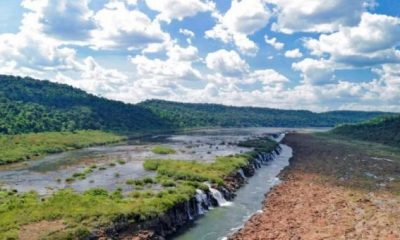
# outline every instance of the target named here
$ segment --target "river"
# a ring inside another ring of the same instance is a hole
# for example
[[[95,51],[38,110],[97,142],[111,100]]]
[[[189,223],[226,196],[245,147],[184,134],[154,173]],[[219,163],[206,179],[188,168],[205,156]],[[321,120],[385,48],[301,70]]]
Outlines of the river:
[[[255,213],[261,209],[264,196],[271,188],[280,182],[277,176],[283,168],[287,166],[292,155],[292,149],[285,145],[281,144],[282,150],[281,154],[267,165],[257,170],[256,174],[252,177],[248,179],[248,183],[237,191],[237,195],[233,202],[223,207],[215,208],[208,212],[196,221],[188,228],[181,231],[170,239],[177,240],[211,240],[222,239],[237,230]]]

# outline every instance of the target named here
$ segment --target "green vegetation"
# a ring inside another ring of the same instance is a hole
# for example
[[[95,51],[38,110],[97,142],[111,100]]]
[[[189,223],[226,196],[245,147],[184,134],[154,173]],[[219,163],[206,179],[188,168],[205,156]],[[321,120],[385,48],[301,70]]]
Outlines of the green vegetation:
[[[81,130],[85,129],[136,132],[143,132],[154,130],[163,130],[171,128],[170,124],[161,119],[150,111],[140,106],[110,100],[92,95],[67,85],[35,80],[31,78],[25,78],[10,76],[0,75],[0,134],[16,134],[32,132],[42,132],[65,131]]]
[[[65,229],[50,238],[55,239],[74,239],[83,239],[82,232],[88,234],[90,228],[96,225],[105,225],[117,220],[124,216],[130,216],[132,222],[136,219],[146,219],[160,215],[178,203],[190,199],[195,193],[195,188],[188,185],[180,185],[173,189],[164,190],[157,194],[150,191],[142,192],[134,192],[124,198],[119,190],[110,193],[101,189],[91,189],[82,194],[76,193],[70,190],[62,190],[47,198],[41,198],[35,193],[16,194],[8,191],[0,191],[0,239],[17,239],[20,226],[44,220],[52,221],[58,219],[63,219],[66,225]],[[162,194],[162,198],[158,197]]]
[[[263,138],[259,139],[253,139],[242,141],[238,143],[238,146],[243,147],[253,148],[256,150],[254,151],[264,152],[268,152],[275,148],[277,144],[276,142],[271,140],[267,138]]]
[[[267,138],[260,138],[260,139],[244,141],[239,144],[240,145],[248,147],[255,148],[255,151],[251,151],[247,153],[233,156],[225,156],[217,157],[215,161],[211,163],[198,162],[194,161],[175,160],[155,159],[149,159],[144,162],[144,167],[146,170],[157,171],[158,176],[168,177],[174,180],[179,180],[203,182],[208,181],[219,184],[223,184],[223,178],[239,168],[245,166],[252,157],[254,157],[254,153],[258,151],[263,151],[267,152],[271,151],[276,147],[277,143]]]
[[[281,110],[265,108],[241,107],[232,107],[214,104],[195,104],[179,103],[156,100],[148,101],[135,105],[98,97],[67,85],[60,84],[28,78],[0,75],[0,134],[16,134],[34,132],[70,131],[87,129],[98,130],[106,130],[133,133],[147,133],[153,131],[160,131],[184,128],[209,127],[241,127],[272,126],[295,127],[306,126],[310,127],[333,126],[337,124],[358,122],[384,115],[386,113],[378,112],[337,111],[318,114],[308,111]]]
[[[156,115],[165,121],[173,123],[175,127],[182,128],[209,127],[331,127],[339,124],[348,123],[354,123],[367,120],[379,116],[386,115],[389,113],[377,112],[347,111],[337,111],[322,113],[314,113],[309,111],[297,110],[283,110],[266,108],[250,107],[236,107],[213,104],[203,104],[181,103],[158,100],[151,100],[140,103],[139,105],[150,110]]]
[[[374,142],[396,147],[400,147],[400,116],[396,117],[391,117],[377,118],[373,120],[363,123],[351,125],[343,125],[336,128],[331,131],[331,134],[333,134],[355,139]]]
[[[126,138],[112,133],[92,130],[85,130],[87,131],[67,132],[58,132],[36,133],[13,135],[0,135],[0,165],[14,162],[33,159],[47,154],[82,148],[97,145],[116,142],[124,140]]]
[[[135,185],[136,190],[127,194],[123,194],[121,189],[111,192],[101,189],[91,189],[81,194],[68,190],[61,190],[48,197],[44,198],[33,192],[19,194],[12,191],[0,190],[0,239],[16,239],[22,226],[45,220],[49,221],[62,220],[65,224],[65,228],[46,237],[50,239],[83,239],[92,229],[101,226],[107,226],[115,221],[126,218],[132,223],[139,220],[143,220],[159,216],[177,204],[188,200],[195,195],[195,189],[209,189],[202,181],[209,181],[219,184],[223,184],[223,177],[235,171],[246,164],[252,156],[252,152],[233,156],[219,157],[212,163],[203,163],[191,161],[163,160],[147,160],[144,164],[145,169],[157,171],[157,179],[149,178],[127,180],[126,184]],[[255,141],[242,143],[252,147],[271,151],[275,145],[269,139],[260,139],[264,144]],[[167,188],[160,191],[142,190],[143,186],[158,183]],[[74,174],[70,179],[79,178],[97,169],[103,169],[94,165],[82,172]]]
[[[173,154],[177,152],[172,148],[165,146],[161,145],[157,145],[152,148],[152,152],[158,154]]]

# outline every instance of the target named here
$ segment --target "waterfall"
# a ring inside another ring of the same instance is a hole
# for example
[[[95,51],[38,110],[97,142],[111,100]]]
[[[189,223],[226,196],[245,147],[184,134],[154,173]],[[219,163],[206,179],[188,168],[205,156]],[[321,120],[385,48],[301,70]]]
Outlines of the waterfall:
[[[198,213],[201,215],[203,215],[205,211],[203,207],[203,203],[204,204],[208,207],[209,206],[209,202],[208,199],[207,194],[205,194],[202,190],[198,189],[196,189],[196,194],[195,196],[197,204]]]
[[[238,171],[238,173],[245,181],[247,179],[244,173],[242,168],[241,167]]]
[[[219,206],[228,206],[232,204],[231,202],[226,201],[222,194],[221,193],[221,192],[216,189],[210,187],[210,191],[215,200],[217,201]]]
[[[216,200],[219,206],[230,206],[232,203],[226,200],[225,199],[220,191],[211,187],[212,186],[208,183],[205,184],[208,186],[213,198]]]
[[[193,220],[193,218],[190,212],[190,205],[189,201],[186,201],[185,204],[185,208],[187,212],[188,218],[189,220]]]

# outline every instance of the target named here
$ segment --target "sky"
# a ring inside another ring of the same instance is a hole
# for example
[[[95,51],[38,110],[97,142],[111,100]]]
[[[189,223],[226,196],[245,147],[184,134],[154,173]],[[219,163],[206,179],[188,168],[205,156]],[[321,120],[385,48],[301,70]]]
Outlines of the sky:
[[[239,106],[255,106],[288,109],[305,109],[314,111],[343,110],[372,110],[400,112],[400,0],[168,0],[0,0],[0,74],[27,76],[71,85],[99,96],[131,103],[135,103],[149,99],[161,99],[185,102],[198,102],[217,103]]]

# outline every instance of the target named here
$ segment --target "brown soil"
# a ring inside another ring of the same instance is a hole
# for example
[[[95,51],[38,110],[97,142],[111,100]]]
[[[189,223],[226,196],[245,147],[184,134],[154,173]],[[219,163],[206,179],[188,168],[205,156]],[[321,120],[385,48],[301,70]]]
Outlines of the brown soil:
[[[274,188],[266,197],[264,204],[263,212],[252,217],[242,229],[230,238],[231,240],[272,239],[308,239],[400,239],[400,162],[397,155],[381,151],[379,157],[372,153],[372,145],[366,151],[365,146],[356,146],[357,144],[330,140],[326,138],[300,134],[292,134],[287,137],[285,142],[294,149],[294,156],[289,167],[282,174],[283,183]]]
[[[36,240],[41,239],[41,237],[45,236],[51,233],[56,232],[65,228],[65,225],[62,220],[50,221],[44,221],[46,220],[35,223],[34,223],[27,225],[21,227],[19,234],[19,240]]]

